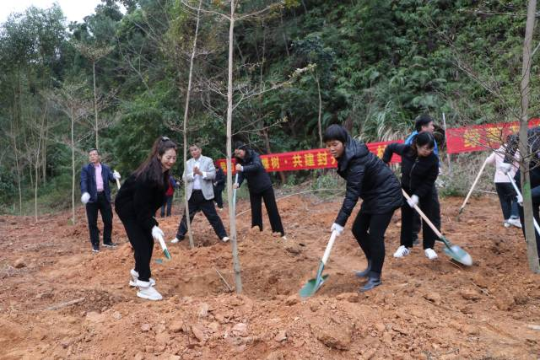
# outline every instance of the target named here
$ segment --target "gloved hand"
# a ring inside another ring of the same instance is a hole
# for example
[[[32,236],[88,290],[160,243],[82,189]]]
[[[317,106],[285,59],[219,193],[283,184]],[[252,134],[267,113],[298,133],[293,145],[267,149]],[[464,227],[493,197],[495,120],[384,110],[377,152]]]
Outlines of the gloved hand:
[[[115,170],[113,173],[113,177],[118,180],[122,178],[121,177],[120,173],[119,173]]]
[[[163,238],[164,237],[164,233],[158,226],[154,226],[152,229],[152,237],[155,239]]]
[[[407,201],[408,205],[412,208],[414,208],[415,205],[418,205],[419,201],[419,197],[416,195],[412,195]]]
[[[341,235],[344,230],[344,227],[336,223],[333,223],[331,230],[332,232],[336,231],[338,236]]]
[[[504,163],[500,165],[499,164],[498,170],[499,170],[505,174],[506,174],[511,171],[512,165],[508,163]]]
[[[81,197],[81,201],[83,204],[87,204],[89,201],[91,196],[90,195],[88,192],[85,192]]]
[[[521,194],[518,194],[517,197],[517,201],[520,206],[523,206],[523,198]]]

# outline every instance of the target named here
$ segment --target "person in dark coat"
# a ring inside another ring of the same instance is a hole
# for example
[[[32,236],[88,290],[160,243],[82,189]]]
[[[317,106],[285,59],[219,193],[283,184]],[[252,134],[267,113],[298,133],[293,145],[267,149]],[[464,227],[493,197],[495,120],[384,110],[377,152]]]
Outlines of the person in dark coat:
[[[432,134],[428,132],[421,132],[414,137],[411,145],[394,143],[387,146],[383,156],[383,162],[389,163],[393,154],[401,155],[401,169],[402,175],[401,182],[403,190],[410,196],[410,200],[405,201],[401,208],[402,218],[401,237],[400,246],[394,254],[397,259],[409,254],[413,244],[414,236],[413,232],[415,211],[413,206],[417,204],[433,224],[435,218],[432,193],[439,171],[439,164],[438,157],[434,153],[435,140]],[[425,255],[432,261],[438,257],[434,249],[436,235],[426,222],[422,222],[423,226],[423,246]]]
[[[170,176],[170,170],[176,161],[177,145],[167,137],[160,137],[155,141],[150,155],[124,183],[117,195],[115,203],[116,211],[124,226],[129,240],[134,250],[135,266],[130,272],[132,279],[129,285],[138,287],[137,296],[144,299],[153,300],[161,300],[163,296],[154,288],[155,280],[151,278],[150,264],[155,240],[165,236],[154,216],[156,212],[163,204]]]
[[[162,218],[166,216],[169,217],[171,216],[172,207],[172,203],[174,196],[175,188],[178,186],[176,181],[173,176],[170,176],[168,184],[168,187],[165,196],[165,201],[162,206],[161,209],[161,216]]]
[[[236,170],[239,174],[238,182],[233,185],[236,188],[240,187],[244,180],[247,180],[250,197],[252,221],[252,228],[258,227],[261,232],[263,230],[262,213],[262,202],[263,198],[269,218],[272,231],[274,236],[280,236],[286,239],[284,230],[279,213],[271,180],[262,163],[258,153],[251,149],[245,144],[238,141],[235,145]]]
[[[368,264],[366,270],[355,273],[359,277],[366,277],[368,280],[366,284],[360,288],[360,291],[368,291],[381,284],[381,276],[385,255],[384,235],[393,215],[394,211],[402,205],[401,187],[399,181],[390,169],[376,156],[370,152],[364,143],[354,140],[342,126],[332,124],[325,132],[323,139],[332,156],[338,161],[338,174],[346,180],[346,193],[344,201],[331,230],[341,234],[347,221],[359,199],[363,200],[360,211],[357,215],[352,227],[353,234],[365,254]]]
[[[223,209],[223,202],[222,193],[224,189],[226,180],[225,175],[221,167],[220,166],[216,166],[216,176],[213,184],[214,188],[214,195],[215,199],[214,199],[219,210],[222,211]]]
[[[109,183],[121,178],[120,174],[116,171],[113,172],[106,164],[102,163],[99,151],[96,149],[91,149],[88,154],[90,163],[82,168],[80,177],[81,201],[85,205],[92,248],[94,253],[99,253],[99,231],[97,224],[98,212],[101,212],[101,216],[104,224],[103,237],[103,243],[104,247],[113,248],[117,246],[111,239],[113,223],[113,214],[111,204],[111,191]]]

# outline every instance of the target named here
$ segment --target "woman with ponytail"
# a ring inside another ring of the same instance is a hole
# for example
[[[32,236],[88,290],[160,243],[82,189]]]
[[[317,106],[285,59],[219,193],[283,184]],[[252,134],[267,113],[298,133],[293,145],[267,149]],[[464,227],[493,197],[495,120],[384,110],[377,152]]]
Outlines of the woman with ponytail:
[[[130,177],[126,180],[118,193],[115,203],[116,211],[124,226],[129,240],[134,250],[135,266],[130,272],[131,278],[130,285],[138,288],[137,296],[144,299],[153,300],[161,300],[163,296],[154,288],[155,280],[151,278],[150,262],[151,262],[154,240],[164,235],[154,217],[155,213],[162,205],[164,201],[171,169],[176,161],[177,145],[167,137],[160,137],[155,141],[151,152],[149,156]]]
[[[402,160],[401,165],[401,169],[402,175],[401,182],[403,190],[410,196],[410,200],[405,200],[401,208],[402,216],[402,221],[400,245],[393,257],[400,258],[409,254],[413,244],[413,236],[414,206],[418,204],[420,208],[433,224],[434,218],[432,195],[435,181],[439,173],[439,168],[438,157],[434,154],[435,140],[433,136],[430,132],[421,132],[414,137],[411,145],[400,144],[396,143],[388,145],[383,156],[383,161],[388,164],[394,154],[400,155]],[[436,240],[436,236],[432,229],[423,221],[423,245],[425,256],[432,261],[438,257],[433,248]]]

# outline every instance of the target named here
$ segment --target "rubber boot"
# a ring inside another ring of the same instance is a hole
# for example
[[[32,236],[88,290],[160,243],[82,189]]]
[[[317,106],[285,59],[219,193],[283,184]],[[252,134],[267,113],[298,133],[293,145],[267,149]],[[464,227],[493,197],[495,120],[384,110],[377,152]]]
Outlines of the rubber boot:
[[[371,272],[371,267],[372,263],[370,259],[368,259],[368,264],[365,270],[361,271],[355,271],[355,276],[363,278],[368,277],[370,270]]]
[[[382,284],[382,282],[380,278],[380,274],[379,276],[370,275],[368,279],[368,281],[365,285],[361,287],[359,291],[361,292],[365,292],[371,290],[376,287]]]

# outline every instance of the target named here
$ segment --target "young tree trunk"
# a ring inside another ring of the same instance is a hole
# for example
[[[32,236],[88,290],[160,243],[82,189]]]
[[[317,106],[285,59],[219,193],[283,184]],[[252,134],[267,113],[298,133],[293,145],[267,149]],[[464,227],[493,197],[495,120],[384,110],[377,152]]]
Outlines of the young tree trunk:
[[[13,123],[15,121],[13,118],[10,124],[11,126],[11,133],[13,140],[13,147],[15,158],[16,167],[17,181],[19,200],[19,215],[22,215],[22,196],[21,177],[21,173],[18,155],[17,141],[16,140],[17,136],[15,135]]]
[[[523,51],[522,78],[520,87],[521,95],[521,114],[519,136],[519,149],[523,160],[521,166],[521,186],[523,195],[524,224],[527,244],[529,267],[534,273],[539,273],[540,271],[535,232],[533,221],[533,208],[531,196],[531,187],[529,170],[529,156],[533,157],[537,154],[529,154],[528,143],[528,136],[527,132],[528,128],[529,86],[530,79],[532,39],[535,22],[536,4],[536,0],[529,0],[524,44]]]
[[[190,65],[189,74],[188,85],[185,103],[185,107],[183,127],[184,155],[183,153],[184,167],[187,162],[187,152],[188,148],[187,135],[187,128],[189,109],[190,97],[192,84],[192,80],[194,59],[196,53],[197,45],[198,33],[200,21],[200,13],[202,5],[202,0],[200,0],[198,5],[196,25],[195,34],[194,38],[192,51],[190,59]],[[186,220],[187,225],[190,248],[194,249],[194,242],[192,233],[191,228],[191,224],[189,214],[189,207],[187,195],[187,189],[188,183],[186,179],[184,182],[184,197]]]
[[[75,169],[75,152],[74,131],[75,115],[72,110],[70,116],[71,114],[71,144],[72,166],[72,225],[76,225],[75,208],[75,178],[76,174]]]
[[[228,88],[227,97],[228,101],[227,116],[227,160],[227,195],[228,195],[231,243],[232,247],[233,264],[233,268],[235,276],[236,293],[242,293],[242,288],[241,271],[238,253],[237,238],[235,212],[235,207],[232,203],[232,171],[232,124],[233,102],[233,53],[234,43],[235,1],[231,0],[230,9],[229,45],[228,62]]]
[[[317,85],[319,106],[318,107],[318,128],[319,134],[320,148],[324,147],[323,146],[322,125],[322,98],[320,86],[320,82],[318,76],[315,76],[315,80]]]
[[[99,144],[98,133],[99,129],[98,124],[98,113],[97,102],[96,81],[96,61],[94,60],[92,61],[93,77],[93,89],[94,105],[95,125],[95,146],[99,151]]]

